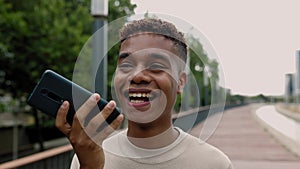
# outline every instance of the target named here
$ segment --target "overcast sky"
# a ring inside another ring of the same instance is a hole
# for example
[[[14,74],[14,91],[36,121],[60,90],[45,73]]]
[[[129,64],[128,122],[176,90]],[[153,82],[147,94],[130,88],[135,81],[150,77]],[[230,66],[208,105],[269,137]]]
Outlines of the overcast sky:
[[[294,73],[296,68],[296,50],[300,49],[300,0],[201,0],[132,0],[133,3],[137,4],[136,13],[155,12],[164,13],[178,17],[190,23],[206,37],[214,47],[218,55],[219,61],[222,66],[225,80],[225,87],[231,89],[232,93],[236,94],[255,95],[261,93],[268,95],[284,95],[285,73]]]

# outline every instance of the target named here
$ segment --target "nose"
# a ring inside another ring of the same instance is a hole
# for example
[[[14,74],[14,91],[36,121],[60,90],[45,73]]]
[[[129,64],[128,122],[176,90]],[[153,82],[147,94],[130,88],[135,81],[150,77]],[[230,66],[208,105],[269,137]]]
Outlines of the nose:
[[[151,79],[150,75],[149,77],[149,71],[148,73],[147,69],[136,69],[136,70],[133,74],[132,79],[130,79],[131,83],[134,84],[145,84],[150,83]]]

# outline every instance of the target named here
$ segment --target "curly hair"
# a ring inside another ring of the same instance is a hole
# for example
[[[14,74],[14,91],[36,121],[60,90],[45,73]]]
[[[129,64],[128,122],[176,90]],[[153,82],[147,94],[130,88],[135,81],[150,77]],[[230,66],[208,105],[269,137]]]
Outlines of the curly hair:
[[[146,32],[148,33],[152,33],[161,35],[173,41],[174,43],[175,49],[179,52],[180,56],[181,59],[185,62],[186,62],[187,56],[187,46],[185,42],[184,34],[182,32],[178,31],[176,27],[171,23],[160,19],[150,18],[144,18],[146,19],[136,20],[131,22],[127,24],[121,29],[119,33],[120,41],[120,45],[128,38],[135,35]]]

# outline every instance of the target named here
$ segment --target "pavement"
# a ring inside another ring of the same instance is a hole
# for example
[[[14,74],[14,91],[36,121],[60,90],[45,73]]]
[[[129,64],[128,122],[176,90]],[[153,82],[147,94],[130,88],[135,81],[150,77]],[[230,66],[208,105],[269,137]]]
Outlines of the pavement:
[[[290,151],[272,135],[268,131],[257,119],[254,114],[255,110],[260,106],[253,104],[239,107],[226,110],[217,128],[212,136],[206,141],[223,151],[232,161],[235,169],[300,169],[300,157]],[[198,136],[201,131],[203,124],[203,122],[193,128],[190,132],[193,135]]]

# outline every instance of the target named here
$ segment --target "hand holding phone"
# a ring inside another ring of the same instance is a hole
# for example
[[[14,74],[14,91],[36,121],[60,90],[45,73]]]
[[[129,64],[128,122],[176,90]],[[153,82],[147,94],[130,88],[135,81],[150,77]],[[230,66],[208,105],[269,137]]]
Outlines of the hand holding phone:
[[[112,111],[115,107],[115,103],[113,101],[109,102],[107,106],[101,111],[101,113],[94,117],[87,126],[83,129],[79,119],[83,119],[87,112],[88,112],[96,105],[100,98],[99,94],[93,94],[81,107],[76,113],[77,118],[74,118],[73,125],[71,126],[65,121],[66,117],[69,107],[69,103],[66,101],[64,101],[62,106],[58,109],[56,120],[56,126],[60,131],[66,135],[70,142],[80,162],[80,166],[83,166],[89,168],[99,168],[99,166],[103,166],[105,161],[104,158],[104,151],[102,147],[102,142],[113,132],[119,127],[123,119],[123,115],[119,115],[109,126],[102,131],[98,132],[95,127],[110,115]]]
[[[43,74],[40,80],[27,100],[28,104],[55,118],[56,118],[57,112],[63,101],[67,100],[70,104],[70,106],[67,115],[67,122],[72,126],[73,118],[76,112],[80,107],[92,94],[91,92],[58,74],[51,70],[46,70]],[[87,125],[92,118],[96,115],[106,106],[108,102],[101,98],[96,107],[92,110],[84,121],[84,125]],[[120,114],[116,107],[111,114],[106,118],[106,122],[103,123],[99,126],[98,131],[102,130],[107,124],[111,124],[114,119]]]

